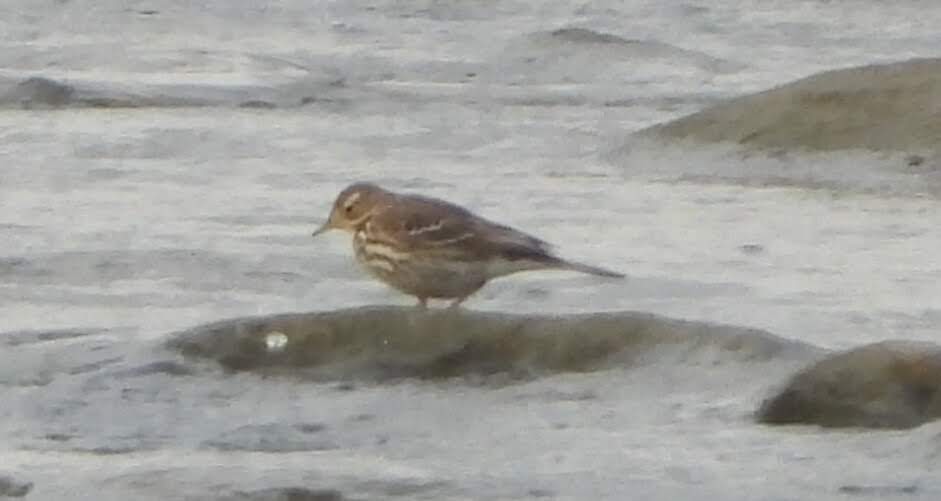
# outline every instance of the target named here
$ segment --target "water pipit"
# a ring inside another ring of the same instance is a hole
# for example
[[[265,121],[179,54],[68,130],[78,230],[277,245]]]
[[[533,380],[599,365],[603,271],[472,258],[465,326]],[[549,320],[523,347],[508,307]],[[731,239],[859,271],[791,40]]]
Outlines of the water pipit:
[[[354,183],[338,194],[327,221],[312,234],[316,236],[330,229],[340,229],[353,233],[353,247],[356,258],[370,274],[394,288],[418,298],[419,304],[425,308],[428,299],[452,299],[451,307],[457,306],[491,279],[523,271],[550,269],[570,270],[604,277],[623,278],[623,274],[590,265],[569,261],[554,255],[548,243],[535,237],[476,215],[463,207],[438,199],[417,195],[392,192],[370,183]]]

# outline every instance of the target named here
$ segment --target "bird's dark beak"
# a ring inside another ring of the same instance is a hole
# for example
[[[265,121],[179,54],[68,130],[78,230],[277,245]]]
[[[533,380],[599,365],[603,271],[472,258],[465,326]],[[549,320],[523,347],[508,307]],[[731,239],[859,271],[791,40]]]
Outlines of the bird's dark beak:
[[[327,221],[319,228],[312,233],[311,237],[316,237],[321,234],[333,229],[333,228],[330,223],[330,221]]]

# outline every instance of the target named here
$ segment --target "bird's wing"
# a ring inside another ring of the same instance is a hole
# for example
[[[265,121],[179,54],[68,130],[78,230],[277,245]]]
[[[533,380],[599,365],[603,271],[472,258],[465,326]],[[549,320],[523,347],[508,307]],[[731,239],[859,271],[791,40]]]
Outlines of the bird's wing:
[[[444,253],[456,259],[483,259],[500,256],[509,259],[538,259],[548,254],[550,250],[549,244],[537,238],[514,229],[482,218],[461,207],[441,200],[411,195],[406,203],[395,204],[377,215],[373,221],[376,231],[391,241],[399,242],[404,249]]]

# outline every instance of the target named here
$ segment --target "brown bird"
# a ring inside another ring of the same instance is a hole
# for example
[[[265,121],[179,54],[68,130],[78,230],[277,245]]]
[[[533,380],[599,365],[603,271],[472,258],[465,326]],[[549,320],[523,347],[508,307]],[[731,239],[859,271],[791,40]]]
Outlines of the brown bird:
[[[394,193],[370,183],[356,183],[347,187],[338,195],[327,221],[312,234],[316,236],[330,229],[342,229],[353,233],[353,246],[356,258],[372,275],[396,289],[417,297],[420,306],[426,307],[428,298],[453,299],[450,307],[456,307],[491,279],[523,271],[545,269],[564,269],[607,277],[624,278],[623,274],[584,264],[568,261],[553,255],[548,243],[525,233],[480,217],[464,208],[442,200],[418,195]]]

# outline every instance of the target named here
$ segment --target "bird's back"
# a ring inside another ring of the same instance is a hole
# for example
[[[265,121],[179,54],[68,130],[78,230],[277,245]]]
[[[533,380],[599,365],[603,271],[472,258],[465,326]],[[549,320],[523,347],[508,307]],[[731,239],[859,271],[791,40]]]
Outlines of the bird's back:
[[[442,251],[462,256],[468,259],[486,259],[501,258],[510,260],[525,259],[539,259],[548,255],[552,247],[543,240],[505,225],[494,222],[475,214],[466,208],[441,199],[410,194],[397,196],[399,203],[391,204],[390,209],[381,219],[383,226],[394,232],[398,232],[411,247],[431,251]]]

